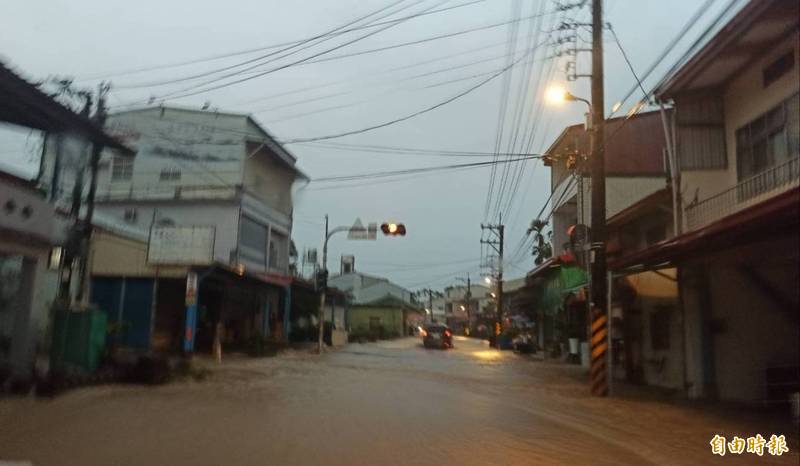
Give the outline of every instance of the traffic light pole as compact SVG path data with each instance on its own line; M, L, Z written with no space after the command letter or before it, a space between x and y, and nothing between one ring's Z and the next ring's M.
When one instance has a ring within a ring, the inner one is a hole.
M320 293L320 304L318 314L318 353L322 354L324 330L324 319L326 299L327 283L328 274L327 265L328 240L336 233L350 230L350 227L344 226L337 227L329 231L329 227L328 214L325 217L325 239L323 245L323 253L321 270L318 273L317 286Z
M327 266L327 262L328 242L333 235L340 232L348 231L353 233L355 226L340 226L329 230L329 218L327 214L325 217L325 236L323 246L323 252L321 268L317 273L317 288L320 293L320 304L318 312L318 354L322 353L324 334L324 320L326 297L328 273ZM406 232L406 228L404 224L400 223L384 223L381 227L385 235L400 236L405 236ZM375 237L365 236L357 239L375 239ZM363 227L360 227L358 231L363 232ZM361 225L358 219L356 224ZM332 325L334 319L332 314Z

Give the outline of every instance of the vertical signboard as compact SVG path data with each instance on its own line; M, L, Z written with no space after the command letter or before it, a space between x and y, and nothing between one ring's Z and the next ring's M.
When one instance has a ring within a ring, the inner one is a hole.
M190 271L187 275L185 297L186 316L185 323L184 346L184 351L188 353L193 352L197 319L197 304L198 282L198 277L196 272Z

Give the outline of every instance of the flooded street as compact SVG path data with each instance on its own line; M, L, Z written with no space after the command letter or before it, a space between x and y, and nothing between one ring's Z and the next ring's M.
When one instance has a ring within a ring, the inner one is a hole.
M489 349L484 342L459 338L451 351L424 350L415 338L368 344L353 344L322 357L294 352L271 359L229 359L205 382L180 382L157 388L114 386L78 390L52 400L8 399L0 401L0 460L29 461L36 465L130 465L153 464L190 465L462 465L581 464L797 464L797 435L786 431L791 453L782 457L727 454L724 459L711 455L708 441L716 434L745 437L759 433L768 438L772 427L732 416L708 414L697 409L655 402L590 398L579 369Z

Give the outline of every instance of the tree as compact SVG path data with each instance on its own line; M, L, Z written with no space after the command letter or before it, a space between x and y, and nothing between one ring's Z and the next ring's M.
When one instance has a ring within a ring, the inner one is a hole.
M542 264L546 260L552 257L552 250L551 241L552 231L545 233L544 230L548 223L547 221L539 219L534 219L527 231L529 234L533 233L534 243L532 249L532 255L535 257L534 262L537 266Z

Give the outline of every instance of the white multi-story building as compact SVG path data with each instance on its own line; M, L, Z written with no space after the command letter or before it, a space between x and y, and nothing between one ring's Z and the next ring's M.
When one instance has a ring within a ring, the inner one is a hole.
M140 349L178 349L183 338L183 351L193 351L195 339L200 350L209 349L214 338L222 338L228 346L244 345L256 335L285 340L289 330L290 287L289 264L292 224L292 188L297 181L307 178L296 168L296 158L279 144L250 115L171 107L156 107L115 113L108 117L106 130L137 150L137 160L104 152L97 171L96 213L108 220L150 233L151 240L141 244L106 241L100 233L94 235L90 301L108 313L110 321L123 320L131 330L127 343ZM84 176L84 184L88 184L86 173L65 173L63 157L47 156L39 180L52 193L68 192L78 176ZM131 258L128 264L115 263L114 256ZM184 299L184 295L196 295L197 299Z
M243 264L249 271L288 274L292 217L292 186L307 177L295 166L296 158L273 139L250 115L168 107L158 107L115 113L108 118L107 129L136 148L139 154L135 162L129 158L109 157L103 159L98 176L97 202L99 211L147 229L153 226L211 226L215 228L213 258L215 262L234 265Z

